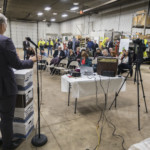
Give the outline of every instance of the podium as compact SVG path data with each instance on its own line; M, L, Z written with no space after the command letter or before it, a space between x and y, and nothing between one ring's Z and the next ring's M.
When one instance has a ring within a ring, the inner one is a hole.
M34 119L33 96L33 70L31 69L24 69L22 70L14 70L15 77L16 79L16 83L18 88L18 92L16 100L16 106L14 116L13 126L14 136L19 138L23 138L26 139L30 134L34 128Z

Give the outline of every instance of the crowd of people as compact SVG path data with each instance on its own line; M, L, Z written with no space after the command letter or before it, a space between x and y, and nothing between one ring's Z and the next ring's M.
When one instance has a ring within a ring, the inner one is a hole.
M125 69L129 69L130 71L131 66L129 63L128 51L124 50L120 54L120 55L117 53L115 53L116 46L114 46L114 43L108 37L103 40L103 41L100 49L99 45L96 40L92 41L91 39L88 39L87 43L85 48L81 48L80 45L80 41L77 39L76 38L70 39L66 42L62 43L63 42L59 39L55 39L55 40L50 38L46 41L42 39L39 40L38 45L38 46L40 50L40 54L44 56L49 57L50 54L52 58L53 57L50 62L50 66L51 65L53 64L54 66L59 65L60 61L63 59L67 58L68 60L67 68L68 67L72 61L78 61L79 65L92 66L92 61L91 57L95 59L100 56L105 57L115 57L119 55L118 60L119 60L118 67L118 74L123 73ZM23 43L24 55L24 59L29 59L30 57L35 55L35 52L33 48L29 46L31 45L30 44L26 39ZM131 69L130 74L132 77L132 71ZM118 44L117 49L119 46Z

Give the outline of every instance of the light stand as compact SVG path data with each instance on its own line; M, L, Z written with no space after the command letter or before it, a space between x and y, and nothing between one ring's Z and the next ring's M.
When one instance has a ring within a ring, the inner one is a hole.
M42 146L46 144L48 140L46 136L43 134L41 134L40 127L40 91L39 80L38 65L38 56L37 49L38 47L29 37L25 39L29 40L28 41L32 43L35 47L37 61L36 65L37 63L37 91L38 105L38 134L33 137L31 141L31 142L34 146L38 147Z

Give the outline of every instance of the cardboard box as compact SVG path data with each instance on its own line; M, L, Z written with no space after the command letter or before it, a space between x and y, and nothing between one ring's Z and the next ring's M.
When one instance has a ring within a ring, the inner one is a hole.
M14 136L16 137L23 138L27 138L29 134L30 134L34 127L34 119L33 114L25 123L17 122L13 122L13 128Z
M32 80L33 74L33 70L31 69L25 69L21 70L16 70L14 73L16 78L16 82L19 88L20 87L25 87L29 85L29 83L33 82L33 78Z
M145 39L150 39L150 34L147 34L145 37Z
M145 23L146 15L138 15L137 18L138 22L137 20L137 26L145 26ZM146 27L150 27L150 16L147 16Z
M18 91L16 102L16 108L25 108L33 99L33 86L32 86L25 91Z
M34 111L33 102L32 100L31 102L27 107L23 108L15 108L14 118L14 122L26 122L26 121L29 115L30 117L31 113L32 115Z
M133 16L133 21L132 26L137 26L138 21L138 17L136 15L134 18Z
M140 10L142 11L138 11L137 10L136 15L147 13L147 11L145 10Z

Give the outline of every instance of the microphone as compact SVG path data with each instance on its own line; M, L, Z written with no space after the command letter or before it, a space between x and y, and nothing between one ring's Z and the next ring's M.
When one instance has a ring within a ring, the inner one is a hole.
M33 44L36 48L38 48L37 44L36 44L32 41L30 37L26 37L27 41L28 41Z

